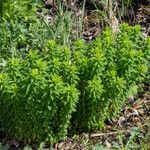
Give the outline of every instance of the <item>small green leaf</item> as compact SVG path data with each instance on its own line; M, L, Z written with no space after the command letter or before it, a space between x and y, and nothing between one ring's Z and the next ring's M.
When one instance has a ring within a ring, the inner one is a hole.
M28 145L26 145L23 150L32 150L32 148Z
M112 150L108 148L103 146L104 145L97 145L93 147L92 150Z
M9 150L9 148L10 148L8 144L4 145L3 146L0 142L0 150Z

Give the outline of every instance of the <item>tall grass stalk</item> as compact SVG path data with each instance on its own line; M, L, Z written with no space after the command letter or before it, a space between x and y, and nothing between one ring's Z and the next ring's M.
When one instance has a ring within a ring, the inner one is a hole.
M82 3L82 8L81 12L78 13L78 16L76 10L78 8L72 9L71 9L67 7L65 2L63 1L58 0L57 3L58 7L58 11L55 20L54 18L54 22L50 23L50 27L52 30L53 37L52 38L64 45L65 45L69 46L72 40L77 39L75 38L80 38L82 36L83 24L84 12L85 8L85 4L86 0L84 0L83 5Z

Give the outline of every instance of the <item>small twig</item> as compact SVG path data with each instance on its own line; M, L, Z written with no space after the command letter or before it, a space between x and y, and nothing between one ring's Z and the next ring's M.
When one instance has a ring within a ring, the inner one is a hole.
M130 129L126 130L118 131L114 132L102 133L91 134L90 137L94 137L107 136L105 135L109 136L107 135L112 135L120 133L129 132L132 130Z
M102 136L115 135L119 133L131 132L130 131L134 128L131 127L130 129L118 131L105 133L101 133L91 134L90 137L98 137ZM146 123L142 125L138 128L142 128L142 127L147 125L147 123Z

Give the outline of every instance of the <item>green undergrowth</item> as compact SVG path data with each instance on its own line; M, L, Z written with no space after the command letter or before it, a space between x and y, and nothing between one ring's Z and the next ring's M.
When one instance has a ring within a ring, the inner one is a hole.
M31 0L26 0L20 1L18 0L14 1L10 0L6 0L2 2L1 2L0 6L4 8L1 11L1 15L0 22L1 20L0 27L0 38L3 40L0 40L0 57L1 55L4 59L5 58L9 56L13 57L14 56L20 55L24 56L28 49L33 48L38 48L38 50L41 50L44 46L43 44L47 41L49 37L51 37L50 29L49 29L47 24L45 23L44 19L40 18L42 17L36 13L38 7L42 7L39 1Z
M112 142L111 143L111 148L109 148L103 144L99 145L101 144L94 144L92 145L90 144L86 147L90 150L90 149L95 150L140 150L138 149L143 150L149 150L150 146L150 138L149 140L150 132L150 121L149 123L145 125L145 128L144 126L145 131L144 132L141 128L143 127L133 127L130 131L128 136L124 135L126 134L121 133L117 132L119 133L115 136L115 140Z
M105 126L104 121L117 115L125 102L128 96L134 95L137 91L137 84L144 81L146 73L148 69L148 62L150 51L150 38L145 39L141 34L139 26L131 27L126 24L120 25L120 32L114 35L109 27L103 32L102 36L89 43L85 43L80 39L73 43L71 48L69 48L53 40L49 40L43 43L43 48L39 50L38 45L33 46L23 55L15 45L16 53L15 55L7 55L6 51L1 51L0 55L3 60L1 64L0 73L0 121L2 124L3 129L9 136L29 142L38 142L45 141L50 143L54 143L65 138L67 136L68 130L72 129L77 133L79 129L88 130L100 129ZM7 47L8 51L12 47Z
M23 1L15 0L2 0L0 3L0 54L0 58L6 59L8 56L12 56L11 57L20 55L24 57L29 49L36 49L41 50L45 47L45 43L46 43L51 39L53 39L59 43L63 45L68 45L69 48L70 44L74 38L80 37L81 33L82 26L81 23L81 17L76 17L73 13L72 11L68 11L68 9L64 7L64 3L60 1L57 2L58 6L59 6L54 18L50 15L48 10L44 8L44 3L40 0L21 0ZM74 34L72 33L74 30ZM48 20L50 19L51 21Z

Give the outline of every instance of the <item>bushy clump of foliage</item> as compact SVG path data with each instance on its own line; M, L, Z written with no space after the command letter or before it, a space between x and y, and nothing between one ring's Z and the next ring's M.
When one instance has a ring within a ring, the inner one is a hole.
M78 79L76 66L70 64L71 52L67 48L63 49L57 45L56 45L54 41L50 41L48 45L48 49L44 52L40 54L36 51L30 50L24 60L20 57L13 57L8 60L0 75L0 96L1 94L0 107L1 107L0 112L1 114L0 119L5 129L10 135L20 139L28 139L30 142L35 140L41 141L50 140L51 142L62 139L66 135L69 122L71 117L71 113L76 110L75 107L78 100L79 91L75 87Z
M0 120L6 132L15 137L29 141L34 140L39 141L43 141L47 140L53 142L60 140L66 136L69 127L75 128L92 129L104 127L104 121L112 117L116 116L128 96L136 93L136 85L143 80L148 69L149 49L150 44L149 39L144 39L141 34L139 26L131 27L124 23L120 28L120 33L114 35L109 28L103 32L102 36L89 43L85 43L81 40L77 40L73 45L71 49L61 46L51 39L42 51L30 50L24 57L20 56L14 56L6 61L1 68L0 79L0 93L1 97L0 104Z
M20 55L24 56L27 51L32 48L35 48L39 50L39 51L43 49L46 42L51 39L55 39L58 42L64 45L70 45L71 41L76 37L80 37L77 35L70 34L78 27L75 26L80 26L82 25L77 25L74 23L76 19L80 19L73 15L73 13L63 9L63 2L59 1L58 2L59 6L58 11L58 13L53 20L53 16L50 20L48 13L49 10L48 10L44 8L44 3L40 0L1 0L0 5L0 40L0 52L0 56L3 56L3 60L4 59L8 58L8 56L13 56Z
M32 0L21 0L23 1L15 0L3 0L0 4L0 9L1 7L0 14L0 40L1 38L0 42L0 55L2 55L4 59L5 58L9 56L22 55L23 55L31 48L37 48L40 50L44 47L44 43L48 40L51 35L50 29L49 29L47 24L43 18L39 15L37 13L37 9L41 7L40 1Z
M120 33L114 36L110 29L106 29L103 33L102 37L98 38L94 41L89 44L84 45L80 40L75 47L78 50L74 52L74 61L78 67L80 73L79 90L81 92L76 113L73 121L77 128L83 129L88 128L92 129L99 128L104 126L104 121L112 117L115 117L125 102L125 101L129 95L134 95L137 91L137 84L141 82L145 77L145 73L148 69L148 61L150 54L150 47L149 37L146 41L141 35L139 26L131 27L124 23L120 28Z
M149 44L147 44L145 48L148 49L146 56L147 60L149 60L148 67L148 72L147 72L145 81L149 86L150 84L150 36L147 40Z

